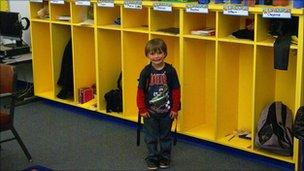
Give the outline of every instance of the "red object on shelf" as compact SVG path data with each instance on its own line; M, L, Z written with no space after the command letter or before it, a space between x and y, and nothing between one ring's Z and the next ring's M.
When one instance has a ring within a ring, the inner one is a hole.
M90 87L83 87L85 88L80 88L78 94L79 92L79 96L78 100L80 104L81 103L82 104L87 102L93 99L94 97L93 93L93 89Z
M273 5L276 6L288 6L289 4L289 0L273 0Z

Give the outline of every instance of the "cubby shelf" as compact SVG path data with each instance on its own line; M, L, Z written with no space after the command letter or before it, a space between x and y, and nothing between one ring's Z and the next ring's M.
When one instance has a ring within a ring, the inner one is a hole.
M53 4L48 1L41 3L30 2L31 29L35 94L37 96L119 118L136 122L138 114L136 105L137 79L141 70L150 62L144 55L145 44L150 38L163 38L168 45L168 55L165 60L175 67L180 78L181 86L182 109L179 114L178 125L179 133L249 152L288 162L297 165L298 155L297 139L295 143L293 156L286 157L257 149L254 144L257 123L261 112L266 105L274 101L282 101L295 113L298 108L304 104L304 58L304 9L292 9L290 14L298 20L298 44L291 44L288 71L275 70L273 65L274 55L273 49L275 38L269 36L270 19L263 18L262 13L264 6L249 7L249 16L229 16L223 14L223 5L212 3L208 5L209 14L189 13L185 11L186 3L172 3L172 12L154 11L152 1L142 1L143 9L130 9L124 7L124 1L114 1L114 7L99 7L96 0L90 2L90 6L80 6L74 1L67 1L63 4ZM74 96L66 100L58 99L57 95L61 89L57 84L60 72L62 57L65 45L72 39L74 92ZM119 113L111 112L106 112L105 94L111 90L117 88L117 78L122 72L123 104L123 111ZM84 104L78 104L78 88L96 86L96 93L95 98ZM254 31L249 39L239 39L231 36L233 32L249 27L251 23ZM215 28L215 35L208 36L192 35L191 31L204 28ZM252 140L239 138L234 132L241 129L245 129L251 132ZM48 8L51 18L41 19L36 13L43 8ZM57 20L59 16L69 16L71 20L63 21ZM80 25L89 18L91 25Z
M47 19L32 19L31 22L36 22L49 23L49 20Z
M275 39L273 38L272 40L271 38L269 39L255 43L258 45L262 46L273 47L274 45ZM298 45L296 44L291 44L290 47L290 49L298 49Z
M227 144L232 147L240 149L246 151L252 151L252 144L251 140L248 140L240 138L236 135L231 134L227 136L217 140L220 144L227 145Z

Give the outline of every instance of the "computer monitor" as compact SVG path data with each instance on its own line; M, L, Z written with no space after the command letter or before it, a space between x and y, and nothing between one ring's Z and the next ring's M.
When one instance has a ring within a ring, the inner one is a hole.
M5 39L8 39L20 41L22 40L22 27L20 27L19 13L13 12L8 12L0 11L0 36Z

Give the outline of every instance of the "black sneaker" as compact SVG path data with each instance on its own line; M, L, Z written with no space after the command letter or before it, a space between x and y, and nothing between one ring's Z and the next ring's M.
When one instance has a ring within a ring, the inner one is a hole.
M147 161L147 169L150 170L156 170L158 167L157 163L154 161Z
M170 160L166 159L161 159L159 162L159 167L162 169L166 169L170 167Z

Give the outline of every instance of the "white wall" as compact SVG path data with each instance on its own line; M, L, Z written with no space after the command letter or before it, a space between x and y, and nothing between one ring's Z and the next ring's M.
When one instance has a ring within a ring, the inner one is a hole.
M25 17L29 18L29 0L9 0L9 11L14 12L19 12L21 16L21 17ZM25 64L17 65L16 69L18 74L18 80L29 82L33 82L32 73L32 66L29 62L29 64ZM30 27L28 30L24 30L23 33L23 41L24 41L30 46L31 46L30 33Z
M21 17L25 17L29 18L29 0L9 0L9 11L14 12L19 12L21 16ZM30 34L30 29L23 31L23 39L29 46L31 45Z

